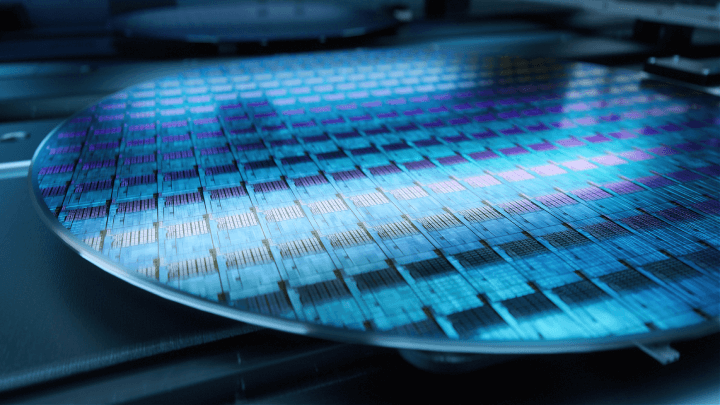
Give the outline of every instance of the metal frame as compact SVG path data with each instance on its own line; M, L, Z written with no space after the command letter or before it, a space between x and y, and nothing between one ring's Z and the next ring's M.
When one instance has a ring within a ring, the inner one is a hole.
M669 2L665 3L649 1L607 0L529 0L533 2L582 8L607 13L617 14L644 20L702 28L720 29L720 1L714 8L700 5L686 5L679 2L673 3Z

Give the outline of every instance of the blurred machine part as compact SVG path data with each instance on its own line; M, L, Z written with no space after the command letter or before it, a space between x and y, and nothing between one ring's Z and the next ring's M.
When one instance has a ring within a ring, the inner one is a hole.
M570 0L531 0L535 2L557 5L563 5L591 10L599 12L616 14L628 16L641 20L681 26L715 29L720 29L720 3L716 0L584 0L580 1Z

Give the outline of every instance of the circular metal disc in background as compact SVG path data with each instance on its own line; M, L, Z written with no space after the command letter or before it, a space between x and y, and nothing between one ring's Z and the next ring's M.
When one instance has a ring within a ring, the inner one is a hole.
M504 353L588 351L697 336L718 330L720 245L718 98L644 78L645 74L578 63L408 48L272 57L246 60L141 84L111 96L67 120L47 137L33 158L30 181L42 216L60 237L98 267L151 292L209 312L279 330L341 340L421 350Z
M337 4L317 2L285 2L281 1L264 4L227 4L161 8L139 11L116 17L113 24L116 31L130 38L183 41L194 43L236 43L258 41L279 41L353 37L395 27L399 23L389 13L385 15L374 10L360 10Z

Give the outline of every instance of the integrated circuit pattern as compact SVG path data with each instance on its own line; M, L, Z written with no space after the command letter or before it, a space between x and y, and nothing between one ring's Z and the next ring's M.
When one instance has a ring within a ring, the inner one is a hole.
M720 105L716 97L656 81L642 80L641 73L587 64L413 48L281 56L244 60L140 84L115 94L70 118L46 139L34 158L32 172L37 198L48 215L89 250L96 251L151 284L179 290L244 313L255 313L281 320L401 337L483 344L524 341L571 341L621 337L662 330L670 331L717 321L720 310Z

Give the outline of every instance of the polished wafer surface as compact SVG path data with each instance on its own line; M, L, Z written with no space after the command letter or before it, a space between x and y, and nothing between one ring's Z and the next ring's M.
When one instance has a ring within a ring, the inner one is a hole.
M145 83L122 91L75 115L47 137L33 160L32 179L38 199L61 232L113 261L100 267L139 275L146 287L185 292L234 311L241 320L244 314L262 314L283 329L289 324L318 325L356 333L482 345L503 342L593 342L717 323L720 310L720 180L720 118L718 98L645 78L642 73L578 63L409 48L271 57L237 62Z

